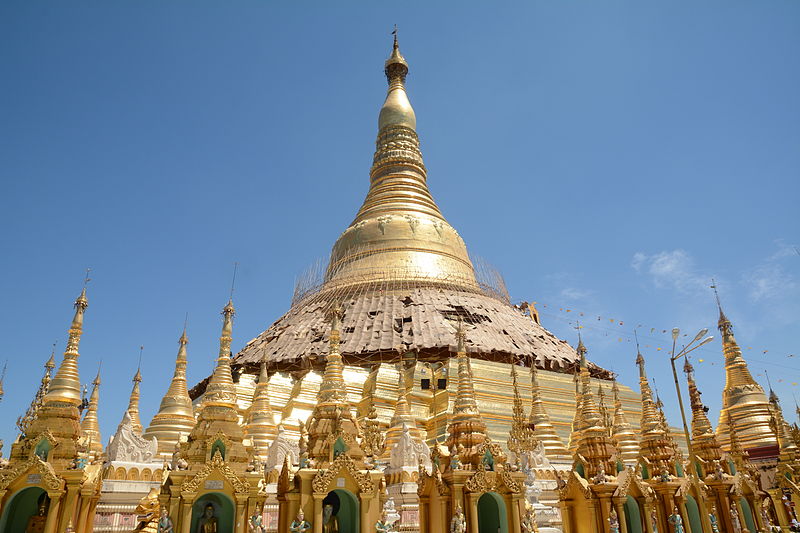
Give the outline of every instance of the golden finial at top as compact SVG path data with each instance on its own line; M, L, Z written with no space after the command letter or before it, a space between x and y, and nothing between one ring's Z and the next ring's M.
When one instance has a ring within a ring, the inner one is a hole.
M405 82L405 77L408 71L408 64L400 52L398 41L398 32L396 24L392 32L393 38L393 48L390 56L385 63L385 72L389 83L390 83L399 77L401 82Z

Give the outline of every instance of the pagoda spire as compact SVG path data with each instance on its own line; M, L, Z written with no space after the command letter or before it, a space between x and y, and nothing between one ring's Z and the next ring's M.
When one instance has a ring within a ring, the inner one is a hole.
M416 130L416 115L407 95L405 83L410 66L401 53L395 34L391 54L383 66L389 84L387 94L379 114L376 147L370 175L370 189L352 224L343 232L333 247L325 281L333 286L381 282L398 282L423 279L429 283L444 282L475 290L477 286L473 267L462 239L444 218L427 185L427 175Z
M451 450L458 453L463 464L470 464L477 468L481 459L478 452L478 447L487 439L486 426L479 412L474 392L473 377L470 360L465 347L466 334L461 320L459 320L456 335L457 344L458 378L457 391L453 406L452 416L447 429L448 435L445 445Z
M640 442L640 458L649 465L651 478L657 475L677 475L673 462L675 453L674 441L666 431L664 424L657 406L653 399L652 391L646 373L644 356L639 351L637 354L636 363L639 368L642 409L640 428L641 433Z
M80 381L78 369L79 346L83 328L84 313L89 304L86 295L86 286L74 304L75 311L69 331L67 345L61 365L51 383L44 403L53 402L67 403L76 407L82 404Z
M81 425L79 408L83 401L78 370L79 347L85 310L88 306L86 295L85 285L74 305L75 311L70 327L67 345L62 362L54 378L50 380L48 389L42 400L42 404L35 416L30 422L24 439L17 442L12 448L12 459L27 460L30 445L36 447L42 433L49 432L55 440L57 444L48 455L48 461L59 468L65 468L74 460L78 453L78 442L81 437Z
M615 378L612 387L612 394L614 402L614 411L613 422L611 428L611 433L612 441L618 451L619 458L625 465L635 465L638 459L640 450L639 443L636 433L632 426L627 420L619 393L619 387Z
M145 438L157 437L159 453L172 453L181 436L187 436L195 425L195 418L191 399L188 394L186 378L188 338L185 325L179 340L179 347L175 364L175 370L168 389L161 402L159 409L144 434Z
M197 420L188 438L185 456L191 468L199 467L219 453L224 461L232 466L234 471L243 472L252 457L243 445L244 433L239 421L236 387L233 381L230 362L233 322L235 310L231 297L222 311L223 321L219 344L219 351L214 372L209 379L199 410Z
M140 361L133 379L133 387L130 396L127 410L131 419L133 431L138 435L142 435L143 427L141 423L139 411L140 391L140 384L142 380L141 371L141 351L143 346L140 350Z
M245 435L250 438L259 455L265 458L270 445L277 435L277 427L274 421L274 415L271 407L268 384L269 380L265 358L261 363L260 373L255 389L252 403L247 413L245 428Z
M722 335L722 342L725 365L726 382L723 391L722 406L716 432L718 440L725 450L729 449L729 430L727 423L729 412L742 447L746 449L777 444L775 436L770 427L770 405L762 387L753 378L733 333L733 326L723 311L715 285L712 285L715 291L719 313L718 327Z
M695 379L694 372L694 368L691 364L688 357L686 356L683 369L687 377L692 415L692 422L691 420L693 446L696 454L709 466L712 461L721 460L721 449L718 442L711 423L706 414L707 410L701 399L701 393L698 388Z
M571 431L568 443L568 450L571 456L575 456L580 438L580 428L582 424L582 400L580 376L581 365L580 361L585 359L586 348L583 343L579 331L579 342L575 352L578 354L579 364L575 367L573 376L575 400L575 410L571 426Z
M532 452L536 444L536 440L528 422L527 423L523 402L519 390L516 360L512 360L511 365L511 375L513 392L512 415L512 423L507 444L508 451L513 451L519 464L524 464L530 452Z
M409 388L405 369L402 369L402 362L398 375L398 395L394 411L387 430L384 446L384 456L389 456L393 447L401 438L405 428L407 428L412 438L417 441L424 442L424 437L421 430L417 426L407 398Z
M102 439L99 427L98 415L99 401L99 390L101 383L99 367L97 374L92 383L93 385L87 408L81 423L81 441L87 452L102 453Z
M26 435L31 424L37 417L42 405L44 398L48 391L50 384L52 371L55 367L54 353L55 351L55 344L49 359L44 365L45 371L33 400L24 414L18 418L16 424L22 437Z
M615 451L609 435L609 430L605 425L591 389L591 381L586 356L587 349L579 338L578 354L580 354L581 412L578 429L577 439L576 457L585 461L585 478L594 477L603 473L610 474L615 472L614 464L611 459Z
M316 467L320 467L332 461L335 455L346 452L352 459L361 460L364 454L358 442L362 432L348 400L343 375L344 366L340 348L340 334L342 310L337 304L330 311L329 349L316 404L307 424L309 457L314 461Z
M232 330L235 310L231 298L222 311L223 323L220 339L220 346L215 369L210 379L203 398L202 410L210 406L237 411L237 403L236 390L232 375L230 362L231 356Z
M529 426L533 428L533 434L535 438L543 443L546 454L550 459L563 458L569 457L569 453L561 438L556 431L544 407L541 397L541 392L538 380L538 372L536 366L535 358L531 355L530 367L531 389L531 403L529 419L528 420Z
M785 462L793 462L798 450L797 446L791 436L791 429L789 425L785 420L781 406L778 397L770 387L770 394L769 399L772 409L772 415L770 424L779 446L781 459Z

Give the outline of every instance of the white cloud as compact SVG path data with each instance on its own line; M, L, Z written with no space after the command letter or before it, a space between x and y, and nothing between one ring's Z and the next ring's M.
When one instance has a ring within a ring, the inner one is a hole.
M754 268L742 276L742 282L747 288L749 297L755 302L783 297L794 293L800 286L794 277L786 271L781 263L784 259L792 261L797 259L797 247L777 241L778 250L764 260Z
M582 300L587 298L592 295L592 291L573 287L568 287L561 290L560 295L563 299L575 301L576 300Z
M689 293L708 288L711 276L700 273L695 267L693 258L685 250L678 249L670 251L664 251L650 255L640 252L635 253L631 262L632 268L638 272L649 275L655 285L660 288L671 288L684 293Z

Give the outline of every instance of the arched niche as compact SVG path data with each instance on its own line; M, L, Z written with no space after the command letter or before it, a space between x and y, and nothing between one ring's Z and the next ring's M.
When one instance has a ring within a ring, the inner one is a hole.
M0 523L0 532L22 532L26 531L30 518L38 515L40 507L44 504L45 516L49 505L49 498L44 490L39 487L27 487L15 493L9 500L5 506Z
M478 529L479 533L508 533L508 527L506 507L504 500L500 495L494 492L486 492L479 498L477 504L478 510Z
M202 495L195 500L192 506L191 532L197 531L198 524L205 511L206 507L210 505L213 509L213 514L217 519L218 529L218 533L233 533L234 529L234 505L232 500L226 494L217 492L210 492Z
M628 533L643 533L642 520L639 504L632 496L628 495L624 504L623 507L625 515L625 519Z
M358 500L354 494L347 490L343 489L335 489L327 494L322 503L323 509L327 505L332 505L332 514L337 518L339 526L339 533L358 533L360 530L360 510Z
M757 528L754 519L751 507L747 500L745 498L741 498L740 501L741 507L744 514L744 518L745 524L748 530L752 532L757 531Z
M689 523L689 531L692 533L703 533L702 524L700 517L699 508L695 499L687 493L685 505Z

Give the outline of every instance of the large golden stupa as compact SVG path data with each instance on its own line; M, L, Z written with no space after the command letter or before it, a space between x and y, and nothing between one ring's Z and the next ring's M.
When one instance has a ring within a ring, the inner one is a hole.
M239 398L251 398L261 363L267 362L273 408L286 429L293 433L313 408L328 347L328 314L332 306L341 306L341 349L351 401L359 405L358 416L366 415L365 397L374 398L381 422L388 425L397 396L398 372L401 368L410 387L409 401L419 426L427 429L429 439L443 436L455 381L448 385L447 376L455 372L455 332L458 319L465 324L467 349L474 362L480 407L499 442L505 440L511 418L510 362L536 365L543 404L563 442L568 439L574 407L572 373L580 360L573 348L540 325L537 313L526 304L512 305L499 275L480 265L475 269L463 239L445 218L431 195L416 128L417 120L404 86L409 67L396 43L384 66L389 90L379 114L377 139L367 196L354 219L333 245L328 265L317 278L298 287L289 311L244 347L233 359L234 375L239 377ZM620 394L632 419L638 419L638 397L624 386ZM611 379L611 372L589 362L592 377L604 380ZM203 394L205 381L190 391L194 399ZM553 441L552 450L563 450Z

